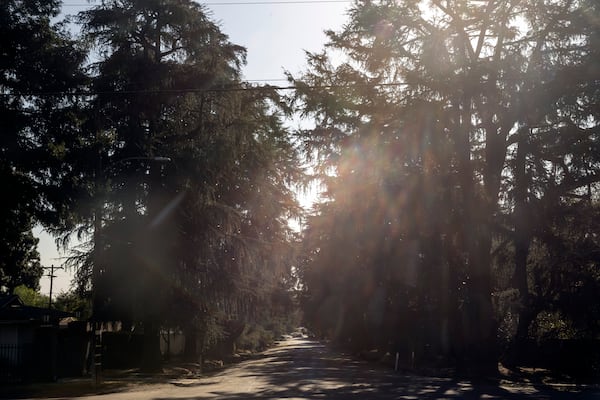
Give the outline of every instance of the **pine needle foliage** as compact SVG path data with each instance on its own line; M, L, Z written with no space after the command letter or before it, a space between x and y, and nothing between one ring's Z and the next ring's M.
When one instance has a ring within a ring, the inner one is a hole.
M431 360L441 354L466 372L490 373L496 370L498 313L494 303L497 294L509 289L518 290L520 334L530 326L532 311L529 254L532 241L541 239L550 231L562 237L569 222L553 223L590 203L597 204L599 175L598 142L598 8L596 2L576 1L358 0L350 10L348 23L338 32L328 32L329 42L322 53L308 53L309 68L302 76L289 78L300 88L292 100L302 114L315 120L314 128L299 132L309 154L315 158L325 189L325 199L309 222L303 272L306 310L317 330L362 350L375 346ZM507 242L514 246L513 258L499 269L513 276L508 287L499 285L493 266L496 246Z

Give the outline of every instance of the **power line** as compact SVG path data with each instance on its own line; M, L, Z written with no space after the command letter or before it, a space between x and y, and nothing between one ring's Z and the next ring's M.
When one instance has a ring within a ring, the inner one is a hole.
M343 3L351 3L352 0L287 0L275 0L271 1L239 1L217 2L199 2L198 4L202 5L211 6L220 6L243 5L275 5L298 4L310 4ZM62 7L86 7L95 6L100 4L89 3L85 3L77 4L62 4Z
M404 82L390 82L386 83L371 83L343 85L309 85L297 86L293 85L287 86L259 86L239 87L199 88L142 90L92 91L74 91L32 92L10 93L0 93L0 96L9 97L27 97L34 96L38 97L53 96L79 96L77 97L104 95L127 95L150 94L175 94L198 93L231 92L281 90L285 91L303 89L349 89L359 87L369 87L373 88L380 87L387 87L410 86L411 84Z
M277 78L273 79L245 79L244 82L286 82L289 80L282 78Z
M219 5L270 5L301 4L307 4L330 3L351 3L351 0L291 0L289 1L259 1L237 2L229 2L213 3L215 2L207 3L199 3L199 4L212 6Z

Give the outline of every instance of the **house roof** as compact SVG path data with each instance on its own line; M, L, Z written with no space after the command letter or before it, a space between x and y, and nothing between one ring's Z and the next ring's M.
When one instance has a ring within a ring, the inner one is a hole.
M62 318L73 316L73 314L57 310L30 306L26 306L17 295L11 295L9 296L0 296L0 322L11 321L26 321L55 322Z
M8 306L15 305L15 304L20 305L24 305L18 295L1 295L0 293L0 309L2 309Z

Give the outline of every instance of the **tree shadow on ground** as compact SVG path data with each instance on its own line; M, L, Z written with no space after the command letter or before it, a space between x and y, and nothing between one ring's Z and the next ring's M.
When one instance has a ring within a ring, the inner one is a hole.
M448 378L428 377L400 374L329 351L325 346L309 341L298 341L292 346L286 346L269 351L262 362L254 362L243 366L240 377L257 381L256 390L250 393L236 389L229 391L221 390L209 391L196 397L188 397L183 400L199 400L207 398L215 398L232 400L253 399L332 399L336 400L393 399L508 399L577 399L600 398L591 393L562 392L549 387L514 385L485 382L478 383ZM174 400L175 398L163 397L154 400Z

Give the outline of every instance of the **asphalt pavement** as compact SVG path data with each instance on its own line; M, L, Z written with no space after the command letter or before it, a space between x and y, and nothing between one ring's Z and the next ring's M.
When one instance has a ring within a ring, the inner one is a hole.
M194 400L213 399L234 400L279 399L295 400L304 399L360 400L422 399L430 400L457 399L600 399L600 391L593 387L581 387L570 385L553 385L500 382L473 383L465 380L435 377L427 377L398 373L377 365L357 360L330 350L320 343L303 338L292 338L282 342L254 359L242 362L209 377L181 379L174 379L168 382L133 385L100 395L64 397L52 397L61 399L94 400L116 399L131 400Z

